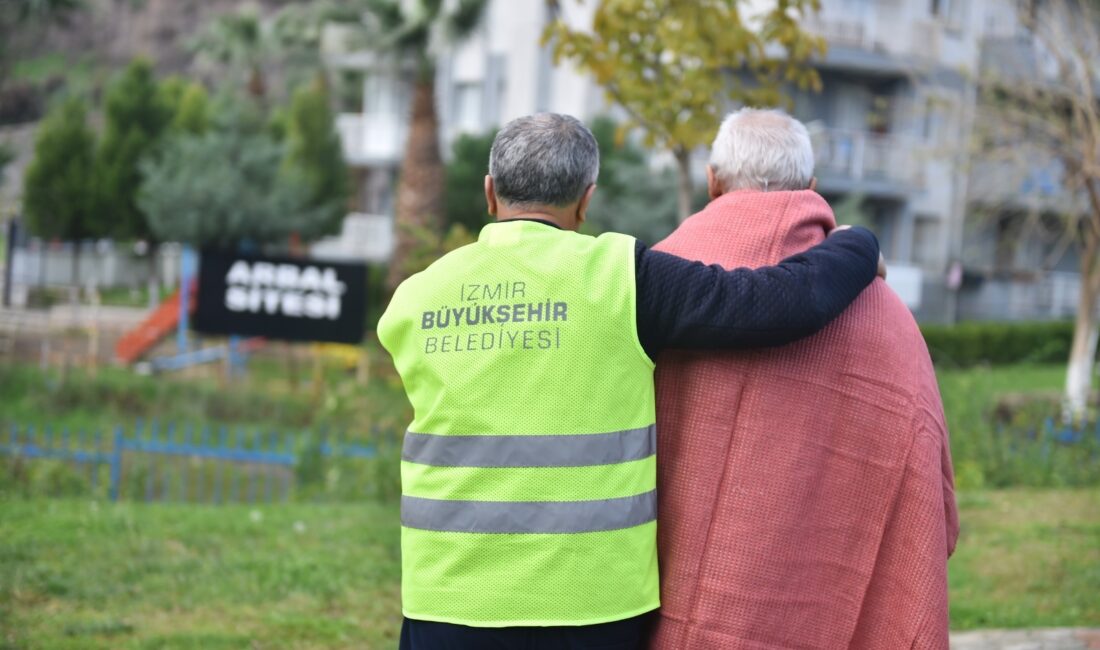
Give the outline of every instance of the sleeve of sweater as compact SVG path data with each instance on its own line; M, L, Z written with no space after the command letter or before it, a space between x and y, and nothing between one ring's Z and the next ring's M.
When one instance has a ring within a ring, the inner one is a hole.
M636 246L637 323L640 342L651 359L663 348L739 348L783 345L818 332L840 314L876 277L879 254L879 243L870 231L862 228L854 228L832 235L824 242L802 253L786 258L777 265L752 270L744 268L727 271L717 265L710 265L651 250L639 241Z

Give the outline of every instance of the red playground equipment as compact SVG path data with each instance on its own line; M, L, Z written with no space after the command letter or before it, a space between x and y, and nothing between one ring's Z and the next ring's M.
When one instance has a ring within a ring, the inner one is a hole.
M179 324L180 312L180 291L177 290L148 316L138 327L125 334L116 344L115 353L117 361L127 365L133 364L165 338L175 332ZM196 303L196 294L193 283L189 294L188 313L194 312Z

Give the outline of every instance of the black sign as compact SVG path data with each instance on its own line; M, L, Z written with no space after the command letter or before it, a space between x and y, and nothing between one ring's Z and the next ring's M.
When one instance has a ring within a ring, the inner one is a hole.
M312 260L237 255L209 250L202 252L199 272L197 308L193 320L193 329L212 334L256 336L288 340L360 343L364 336L366 303L366 266L362 264L335 263Z

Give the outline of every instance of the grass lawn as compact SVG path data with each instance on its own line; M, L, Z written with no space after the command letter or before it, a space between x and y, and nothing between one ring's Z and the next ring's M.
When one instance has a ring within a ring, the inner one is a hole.
M351 440L367 441L381 434L398 437L411 418L411 411L388 355L373 341L366 348L370 364L370 381L361 386L338 360L326 357L317 376L308 348L273 348L251 360L247 377L228 381L217 367L203 367L190 376L164 375L152 378L138 376L128 369L104 367L94 376L81 369L43 371L30 365L0 365L0 430L15 426L109 432L118 424L131 429L137 419L203 427L242 427L285 431L322 430L346 433ZM1004 438L990 424L990 414L1000 397L1010 393L1057 393L1065 380L1063 365L1011 365L962 369L941 368L937 371L951 438L958 486L967 489L1001 488L1014 486L1073 487L1100 485L1100 464L1092 461L1100 451L1100 441L1069 447L1034 438ZM1029 425L1042 422L1038 416Z
M1077 626L1100 627L1100 489L1076 490L1013 490L960 493L959 501L962 530L955 556L950 560L951 617L953 629Z
M45 500L0 502L0 648L103 649L203 648L393 648L400 623L397 508L367 504L330 506L293 505L268 508L110 504L87 501Z
M36 469L24 489L6 492L0 475L0 650L19 648L393 648L400 621L397 508L375 503L295 503L273 507L119 504L83 499L43 499L46 494L86 495L84 487L55 491L49 463L31 463ZM1063 380L1063 366L1017 366L939 371L960 492L962 535L950 568L953 629L1079 625L1100 627L1100 465L1097 447L1049 445L1041 439L1007 438L990 426L989 413L1002 394L1057 390ZM272 355L254 360L248 379L229 382L210 376L141 378L123 369L104 368L94 377L76 369L66 374L23 366L0 366L0 427L12 424L94 430L154 417L183 424L345 430L354 439L370 438L372 430L400 431L410 417L399 381L382 353L372 344L370 383L358 385L339 364L326 363L318 383L307 360ZM333 482L341 473L324 471L322 496L363 495L362 485ZM367 474L357 469L346 473L372 483L397 485L393 471ZM319 488L299 494L313 499ZM396 460L374 468L396 468Z
M0 501L0 648L263 648L393 648L400 623L397 510L393 505L289 505L266 508L112 504L66 500ZM1100 625L1100 490L1014 490L974 492L961 496L963 534L951 568L952 628Z
M250 361L248 374L244 378L226 379L221 366L209 365L194 369L190 375L168 374L145 378L126 368L102 367L94 374L83 368L42 370L32 365L0 364L0 428L10 426L63 429L109 432L119 425L131 430L138 419L179 425L258 428L283 431L324 430L346 433L350 439L364 441L380 429L392 435L402 431L412 417L399 380L385 352L373 342L367 347L370 360L370 381L360 385L339 361L325 357L319 366L312 364L309 347L273 346Z

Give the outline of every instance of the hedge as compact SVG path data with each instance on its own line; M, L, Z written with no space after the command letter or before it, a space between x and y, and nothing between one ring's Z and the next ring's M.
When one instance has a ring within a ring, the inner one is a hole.
M982 364L1040 363L1065 363L1068 357L1073 335L1073 322L964 322L953 326L937 325L922 325L921 329L934 362L945 366L964 367Z

